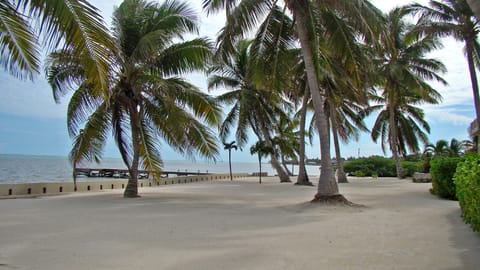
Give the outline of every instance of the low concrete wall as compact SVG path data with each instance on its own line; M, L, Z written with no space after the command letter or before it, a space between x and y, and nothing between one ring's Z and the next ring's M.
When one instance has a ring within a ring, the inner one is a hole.
M33 183L11 184L0 184L0 197L4 198L22 196L51 195L74 192L74 187L73 182L52 182L50 183ZM138 180L139 187L149 187L161 185L166 185L188 183L229 179L231 175L227 174L210 174L212 175L190 176L186 176L170 178L150 179L146 179ZM77 186L78 192L98 191L112 189L125 189L128 179L119 179L117 180L113 180L77 182ZM233 179L248 177L248 174L244 173L245 174L233 174Z

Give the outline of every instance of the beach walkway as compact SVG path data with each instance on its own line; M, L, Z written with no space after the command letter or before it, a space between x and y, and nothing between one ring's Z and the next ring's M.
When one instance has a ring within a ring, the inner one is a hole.
M233 181L215 181L147 188L141 188L139 199L122 199L121 190L108 190L100 192L22 199L0 200L0 269L57 270L111 269L218 270L222 269L269 270L294 269L371 270L400 269L437 270L478 270L480 265L480 234L475 233L461 220L458 202L438 199L427 192L431 184L414 184L407 180L385 179L349 179L352 183L340 185L341 192L351 201L367 206L362 208L323 206L306 202L315 194L315 187L304 187L278 183L278 178L263 178L264 184L260 185L255 178L246 178Z

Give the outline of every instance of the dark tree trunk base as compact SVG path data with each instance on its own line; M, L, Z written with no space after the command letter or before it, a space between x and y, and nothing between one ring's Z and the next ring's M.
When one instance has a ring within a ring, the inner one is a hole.
M344 196L340 194L335 194L337 195L315 195L314 199L313 199L309 202L314 203L318 203L330 205L338 205L353 206L357 206L357 205L347 200Z
M349 182L346 177L345 179L339 178L338 181L338 183L349 183Z
M281 180L280 183L291 183L292 181L288 179L289 180Z
M142 197L140 195L136 194L125 194L125 192L123 197L126 198L137 198Z
M304 186L314 186L312 182L297 182L293 185Z

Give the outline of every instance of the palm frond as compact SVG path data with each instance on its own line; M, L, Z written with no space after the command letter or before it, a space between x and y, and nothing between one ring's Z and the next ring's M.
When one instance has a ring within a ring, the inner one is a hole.
M8 1L0 1L0 65L12 75L22 79L27 78L32 79L34 74L38 73L40 61L39 56L39 49L37 46L37 40L35 34L31 31L31 26L23 15L19 13L13 5Z

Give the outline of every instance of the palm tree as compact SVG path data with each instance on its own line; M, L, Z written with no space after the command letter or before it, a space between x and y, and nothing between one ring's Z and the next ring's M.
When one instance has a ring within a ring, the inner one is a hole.
M298 156L300 149L300 131L298 130L299 124L299 119L280 118L277 122L276 129L276 136L272 139L278 151L282 164L284 168L289 174L289 175L293 176L293 172L290 172L287 166L287 159L294 162L298 161Z
M442 37L449 36L465 44L464 50L467 60L469 69L477 120L480 119L480 98L478 82L475 66L479 64L478 57L480 54L480 44L478 40L480 29L478 17L474 16L471 8L465 0L444 0L440 1L429 1L429 7L417 4L412 6L415 10L421 14L420 24L422 25L422 31Z
M262 181L262 172L261 161L262 157L272 156L275 153L274 148L264 141L260 140L262 141L258 141L255 145L251 145L250 152L253 156L253 154L257 153L259 164L259 182L261 185Z
M405 18L411 11L407 8L396 8L389 13L386 18L389 35L383 42L383 49L379 51L377 60L379 85L382 89L380 95L374 100L378 105L372 106L370 110L374 111L381 110L372 129L372 139L376 141L381 138L382 149L384 153L388 143L396 164L397 177L402 177L400 161L401 157L406 155L408 150L415 153L419 151L419 140L426 144L427 140L426 132L430 131L429 125L424 119L423 110L414 106L426 103L435 104L441 99L440 94L428 84L425 80L435 80L447 84L437 73L446 71L444 65L436 60L427 58L424 56L438 46L438 40L430 35L417 35L417 30L410 24L406 22Z
M115 49L111 37L96 8L84 0L2 0L0 4L0 33L2 37L0 41L0 63L11 75L23 79L27 78L32 79L39 71L42 51L40 47L40 40L44 43L42 47L50 50L60 46L66 49L70 49L78 58L79 63L82 67L89 83L95 85L95 94L107 96L108 72L110 64L110 50Z
M78 57L66 49L49 55L48 78L57 97L71 90L75 90L68 106L68 126L70 134L76 138L71 156L72 163L82 160L99 160L111 129L123 160L129 171L130 177L123 197L138 197L137 176L139 167L156 172L161 170L162 162L159 148L161 143L160 138L178 151L188 156L200 155L212 159L219 153L213 132L202 121L210 125L220 123L220 111L213 99L179 76L190 71L203 69L211 55L211 45L208 40L200 38L175 43L185 34L197 32L197 16L187 5L172 1L167 1L162 4L151 3L141 0L126 0L114 11L113 30L116 45L119 49L119 53L114 55L115 62L111 69L109 80L111 96L107 99L99 98L92 94L95 90L85 79L85 72L78 64ZM78 128L83 125L83 132L78 136Z
M425 148L424 153L427 157L437 157L446 156L449 154L448 143L446 140L439 140L434 144L430 143L426 144Z
M282 109L283 101L277 91L257 88L257 84L253 76L258 76L261 71L257 70L250 52L251 41L243 40L236 44L236 55L232 58L223 60L212 67L209 79L209 89L222 86L233 90L217 97L218 102L232 106L220 128L220 137L224 139L229 136L232 130L235 129L237 143L241 147L247 142L249 129L253 130L259 140L263 140L271 147L273 147L272 135L271 133L276 124L277 116L284 114ZM277 172L281 182L290 182L289 176L283 169L276 156L272 154L270 162Z
M454 138L452 139L451 139L448 150L450 158L451 157L459 157L464 155L466 150L472 147L473 143L471 141L467 140L460 141Z
M231 143L227 143L223 142L225 151L226 150L228 150L229 156L229 166L230 178L232 182L233 180L232 172L231 159L231 150L233 149L237 150L237 145L234 144L237 142L233 141Z
M315 112L317 116L317 125L319 129L322 166L317 193L314 201L335 200L343 197L339 193L331 162L330 151L330 145L327 120L323 109L324 99L319 87L319 80L322 75L322 68L318 61L320 55L317 50L316 35L312 21L312 12L316 7L321 8L324 12L319 14L327 14L331 11L341 14L340 18L351 18L350 22L355 21L358 28L362 30L362 35L369 43L377 39L371 34L375 33L372 22L377 22L379 12L367 1L349 1L345 0L335 1L316 1L315 4L307 0L284 1L286 6L278 10L283 10L287 7L293 15L302 53L305 63L309 89L310 89ZM203 4L206 9L213 12L226 7L227 13L227 22L219 37L219 47L226 53L233 48L232 44L255 27L258 22L259 18L272 18L265 14L277 8L277 1L264 0L253 3L249 1L224 1L204 0ZM330 19L322 21L329 26ZM281 61L274 61L270 63L278 63ZM341 42L341 37L336 41Z

